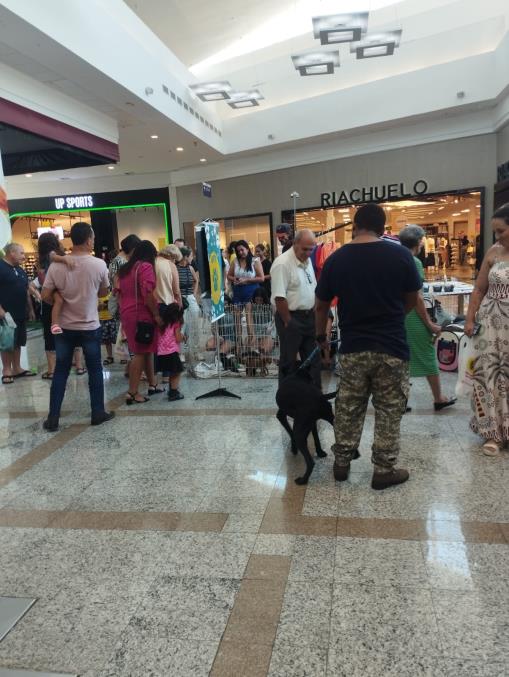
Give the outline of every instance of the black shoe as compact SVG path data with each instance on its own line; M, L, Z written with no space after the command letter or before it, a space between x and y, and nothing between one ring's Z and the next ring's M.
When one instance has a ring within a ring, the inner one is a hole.
M52 417L48 416L46 420L45 419L43 423L43 427L46 431L50 432L54 432L58 430L59 424L59 419L56 417Z
M105 412L99 415L92 417L91 422L91 426L96 426L101 424L114 418L115 416L115 412L111 411L112 412L105 411Z
M453 397L448 400L444 402L435 402L434 405L434 410L436 411L440 411L445 408L453 405L456 403L457 399L456 397Z
M168 393L168 401L175 401L184 399L184 395L181 394L179 390L175 390L171 389Z
M336 463L334 463L333 468L333 473L335 480L340 482L348 480L350 469L350 464L346 465L339 465Z

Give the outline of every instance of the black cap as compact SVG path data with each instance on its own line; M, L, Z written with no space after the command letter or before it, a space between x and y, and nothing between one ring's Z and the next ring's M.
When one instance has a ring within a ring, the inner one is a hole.
M290 225L285 223L281 224L276 227L276 233L285 233L290 234L292 230Z

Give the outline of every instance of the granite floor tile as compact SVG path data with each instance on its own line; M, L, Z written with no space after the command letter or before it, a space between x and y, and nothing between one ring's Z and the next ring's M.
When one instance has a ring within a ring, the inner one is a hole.
M320 646L314 646L308 643L302 644L297 636L291 641L280 642L277 638L275 643L272 655L268 677L307 677L326 677L327 653L327 649Z
M259 534L280 534L300 536L300 535L336 537L337 518L327 517L314 517L295 514L283 514L267 509L260 527Z
M299 536L296 540L293 552L292 561L289 577L289 581L309 581L311 578L323 581L331 581L333 577L335 563L336 539L323 537L309 537Z
M264 514L268 503L270 494L254 496L244 496L222 495L213 493L202 497L196 509L205 512L218 512L242 514Z
M342 584L351 583L355 585L366 584L386 586L393 585L398 586L429 587L428 579L420 543L413 541L338 538L336 548L334 580Z
M433 603L437 618L443 652L446 657L462 659L479 659L495 662L506 662L509 649L509 593L478 591L471 592L442 590L433 591Z
M437 657L441 656L438 628L432 601L431 591L421 588L376 586L335 583L331 619L331 643L342 643L343 650L352 655L362 647L362 652L371 653L374 661L377 654L397 652L404 646L405 655L422 655Z
M257 644L266 644L272 646L275 636L280 614L284 591L284 583L278 580L270 581L255 579L247 579L242 582L241 588L238 594L222 640L248 643L255 638Z
M163 573L172 576L178 576L185 572L186 576L194 576L208 578L242 578L257 535L251 534L210 534L196 533L190 534L177 532L164 534L167 541L165 549Z
M273 581L279 581L284 585L288 578L291 561L290 557L282 556L252 554L249 560L244 576L245 579L255 579Z
M280 646L297 642L302 646L327 648L329 644L330 619L332 602L332 584L325 580L311 574L307 581L289 581L286 587L276 638Z
M497 663L473 660L467 660L444 659L437 661L436 670L432 677L507 677L508 672L507 667L507 662L501 662Z
M426 524L423 520L411 519L391 519L387 518L383 519L352 517L339 517L337 521L337 536L341 537L407 540L419 541L425 538L427 533L426 528Z
M303 515L311 516L336 517L338 513L339 493L339 486L325 487L320 487L310 486L306 492L305 498L302 511Z
M148 637L174 638L188 640L219 642L224 631L240 585L240 579L202 579L195 577L176 577L164 575L155 580L148 593L144 596L129 623L130 627Z
M493 593L504 591L509 594L509 582L504 576L500 576L500 572L508 570L509 564L509 546L498 544L478 544L435 542L426 542L421 544L426 570L432 588L447 590L486 590Z
M258 534L253 551L254 554L265 555L269 555L292 556L297 536L284 534Z
M195 677L208 677L217 649L217 643L154 637L148 637L139 634L135 628L130 628L122 637L114 652L102 669L97 673L97 677L131 677L144 675L148 676Z

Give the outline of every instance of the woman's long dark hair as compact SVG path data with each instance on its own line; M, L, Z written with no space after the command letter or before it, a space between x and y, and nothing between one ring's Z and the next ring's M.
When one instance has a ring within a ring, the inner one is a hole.
M119 269L118 274L119 277L123 277L129 274L137 262L148 262L154 267L157 254L155 246L149 240L142 240L135 248L128 262Z
M37 243L39 264L41 268L47 268L50 263L49 257L52 251L59 255L64 255L65 252L60 243L60 242L55 234L51 232L46 232L40 236Z
M505 221L506 225L509 225L509 203L507 203L501 206L493 213L492 218L497 218L501 219Z
M167 305L162 304L160 308L160 315L163 322L164 327L178 323L183 323L184 311L176 302L171 304Z
M246 271L252 271L253 269L252 260L253 262L253 255L250 248L248 243L244 240L238 240L235 245L235 252L238 260L240 260L237 251L237 247L241 246L247 249L248 253L246 259Z

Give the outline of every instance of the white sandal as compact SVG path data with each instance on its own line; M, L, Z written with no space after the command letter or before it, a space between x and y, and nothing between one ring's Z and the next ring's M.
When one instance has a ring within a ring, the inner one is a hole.
M501 449L500 445L496 441L490 440L483 444L482 448L484 455L491 457L495 457L500 455Z

